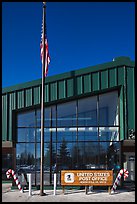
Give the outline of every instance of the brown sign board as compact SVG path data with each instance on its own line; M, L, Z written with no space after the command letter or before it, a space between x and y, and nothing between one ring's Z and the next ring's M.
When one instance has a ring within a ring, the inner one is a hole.
M72 185L79 186L109 186L113 185L113 170L62 170L61 173L61 185L68 186L74 186Z

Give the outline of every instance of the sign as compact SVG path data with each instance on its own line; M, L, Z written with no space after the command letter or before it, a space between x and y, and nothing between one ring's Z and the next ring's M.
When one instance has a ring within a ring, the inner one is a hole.
M61 173L61 185L67 186L69 185L82 186L109 186L113 185L113 170L62 170Z

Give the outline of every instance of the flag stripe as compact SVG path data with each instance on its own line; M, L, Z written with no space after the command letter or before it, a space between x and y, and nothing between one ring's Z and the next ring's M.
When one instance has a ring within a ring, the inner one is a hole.
M47 76L48 72L48 66L50 62L50 58L48 46L48 41L45 35L45 70L44 75ZM40 50L40 54L42 62L43 65L43 52L44 54L43 50L43 46L44 48L43 43L43 22L42 25L42 32L41 37Z

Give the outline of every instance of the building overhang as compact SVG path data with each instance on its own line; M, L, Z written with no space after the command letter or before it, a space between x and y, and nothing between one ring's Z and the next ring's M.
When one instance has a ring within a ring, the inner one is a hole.
M130 140L132 139L128 140L124 140L122 143L122 151L125 152L135 152L135 140Z
M130 146L135 147L135 140L124 140L123 143L124 148L126 146Z
M13 142L9 141L2 141L2 148L12 148L13 146Z

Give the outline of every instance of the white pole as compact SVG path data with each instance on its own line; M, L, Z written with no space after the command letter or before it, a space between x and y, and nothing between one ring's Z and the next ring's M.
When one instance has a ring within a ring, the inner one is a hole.
M56 195L56 173L54 173L54 195Z
M33 195L32 194L31 185L31 174L28 174L29 180L29 196Z

